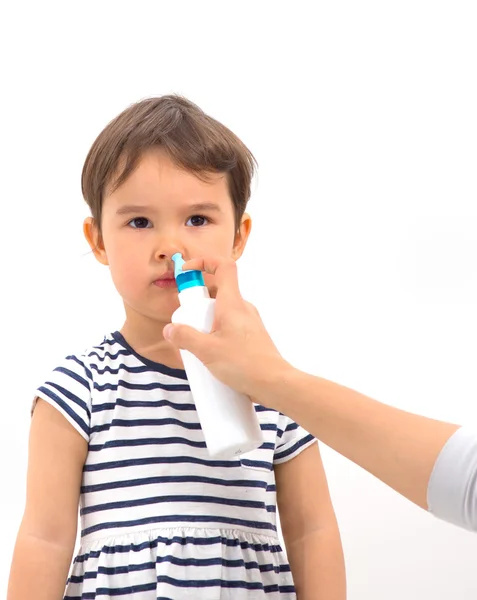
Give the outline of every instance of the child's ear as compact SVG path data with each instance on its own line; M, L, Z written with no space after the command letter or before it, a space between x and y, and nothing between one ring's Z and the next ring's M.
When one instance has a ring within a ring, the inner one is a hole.
M100 263L107 266L109 264L101 233L94 218L89 217L84 220L83 229L84 235L96 258Z
M240 225L238 230L235 236L233 249L232 254L232 259L237 260L242 256L250 234L252 226L252 219L248 213L244 213L242 217Z

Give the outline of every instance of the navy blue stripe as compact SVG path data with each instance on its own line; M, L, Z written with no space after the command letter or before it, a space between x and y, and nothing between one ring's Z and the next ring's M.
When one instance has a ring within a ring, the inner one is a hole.
M162 575L157 577L158 583L165 583L178 588L202 588L219 587L223 589L235 589L258 590L263 590L265 593L280 592L281 588L277 584L264 586L262 582L249 582L237 580L210 579L208 580L181 580L168 576ZM294 587L290 586L285 587L294 591Z
M150 561L145 563L113 567L105 567L99 566L97 571L87 571L82 575L75 576L71 575L69 582L79 584L86 580L96 579L98 574L107 575L119 575L155 569L156 564L166 563L184 567L194 567L201 568L211 566L221 566L227 568L244 568L247 570L257 570L262 573L273 572L277 574L290 571L289 565L278 565L271 563L264 564L262 565L255 561L246 562L242 559L233 560L229 560L221 558L197 559L190 558L184 559L176 557L172 555L168 555L163 557L157 557L155 562Z
M275 443L271 442L266 442L262 444L259 449L262 450L274 450L275 448Z
M159 496L129 500L118 501L84 507L81 509L80 514L83 515L101 511L125 508L130 508L138 506L147 506L155 504L170 503L182 503L191 502L207 504L214 504L247 508L266 509L264 503L260 501L244 500L228 498L221 498L216 496L194 495L169 495L165 496Z
M114 419L109 423L95 426L91 428L91 433L96 433L102 431L109 431L111 427L127 427L150 426L176 425L191 430L200 430L201 428L200 423L196 422L188 423L190 422L184 422L177 419L169 418L165 418L163 419Z
M64 374L76 381L82 385L90 392L90 381L92 380L89 381L82 377L77 373L71 370L61 366L54 369L55 372L59 372Z
M105 336L104 336L103 340L100 345L95 345L91 347L94 349L103 349L104 346L107 345L111 346L115 344L116 343L114 339L110 339Z
M117 368L113 368L109 366L105 366L105 367L101 369L96 365L92 363L91 368L101 375L105 373L108 373L116 375L121 371L125 371L129 373L138 373L151 372L151 370L148 366L144 365L138 366L131 366L121 363Z
M186 559L179 558L172 555L169 555L157 558L157 563L161 563L166 562L178 566L190 567L188 566L199 567L216 566L220 565L227 568L244 568L247 570L258 570L261 572L266 572L275 571L277 574L282 572L280 566L270 563L262 565L255 561L245 562L243 559L229 560L221 558L205 559L194 559L190 558Z
M117 384L109 383L101 385L95 382L94 383L94 389L98 391L117 391L120 387L123 388L133 390L146 390L148 391L158 389L169 391L190 391L190 386L187 384L166 384L162 382L154 382L146 384L133 383L123 380L118 380Z
M267 485L266 491L269 492L276 492L276 485L274 484L270 485Z
M264 423L260 424L261 431L277 431L277 425L272 423Z
M276 461L294 454L298 450L302 447L315 439L311 434L306 435L306 436L299 440L293 445L289 448L280 452L276 452L274 459Z
M97 484L82 486L81 491L82 494L115 489L121 489L131 487L142 486L154 484L173 483L199 483L204 484L219 485L227 487L244 487L265 488L267 492L268 490L266 481L252 480L227 480L216 478L203 477L194 475L172 476L159 476L120 481L108 482Z
M261 405L255 405L255 408L256 412L261 413L268 412L273 413L275 413L278 412L273 409L265 407Z
M261 552L274 554L282 552L282 547L278 544L275 545L267 543L262 544L239 540L238 538L227 538L220 536L203 538L187 536L188 537L175 536L171 538L167 537L159 536L157 538L137 544L116 545L114 546L102 545L101 549L97 550L92 550L81 555L77 555L74 560L75 563L82 563L88 560L98 558L103 553L110 554L136 552L140 552L146 549L155 550L159 544L165 544L169 546L173 544L178 544L182 546L190 545L197 546L210 546L220 544L227 547L239 547L243 550L252 550L257 553ZM288 569L288 565L282 565L280 568L284 570Z
M184 588L207 588L211 587L230 588L238 589L236 588L251 590L261 590L265 588L261 582L248 582L236 580L232 581L228 581L220 579L198 580L181 580L163 575L157 577L158 583L166 583L175 587Z
M54 382L46 381L45 384L50 386L55 389L66 398L78 406L87 413L89 419L91 419L91 414L89 406L79 397L72 393L68 390L62 386Z
M197 448L206 448L206 443L203 441L196 441L185 438L174 436L176 437L152 438L126 439L116 440L109 440L102 444L89 444L89 451L92 452L103 450L110 448L123 447L132 447L154 445L162 445L181 444ZM260 449L267 450L273 450L276 445L272 442L268 442L261 445Z
M155 591L157 586L156 582L151 584L142 584L120 588L98 588L92 592L83 592L81 596L64 596L64 600L96 600L99 596L103 595L107 597L112 596L117 596L133 594L146 591Z
M85 365L83 361L80 360L77 356L73 355L66 356L66 360L70 360L74 362L83 368L88 378L92 381L93 379L92 374L89 368Z
M89 428L88 424L75 413L67 403L53 392L47 388L42 386L38 389L38 393L39 392L52 400L66 412L80 427L89 437L90 434Z
M209 467L216 467L235 468L240 467L240 461L233 461L207 460L189 456L179 456L177 457L151 457L107 462L95 464L88 464L83 467L83 471L88 471L88 472L127 467L143 465L162 464L197 464Z
M291 568L289 564L281 564L279 567L280 572L291 572Z
M292 422L286 427L285 432L289 432L292 431L297 430L299 426L296 422Z
M260 582L227 581L219 579L211 580L182 581L166 576L161 576L157 578L157 583L166 583L174 587L189 588L207 588L214 587L238 589L257 590L263 590L264 593L295 593L295 586L280 586L277 584L265 586ZM93 592L86 592L79 596L64 596L64 600L94 600L101 596L111 597L112 596L129 595L145 591L153 591L157 588L155 583L153 584L147 584L131 586L120 588L111 588L99 587Z
M183 369L174 369L148 359L138 354L128 343L120 332L116 331L112 335L115 340L122 346L128 350L130 354L136 357L141 363L149 366L151 371L155 371L177 379L187 380L187 375Z
M92 533L106 529L113 529L127 527L131 527L156 523L184 522L201 523L223 523L229 525L233 525L247 527L255 529L268 530L276 532L276 528L272 523L257 521L251 521L240 519L209 515L169 515L165 516L158 516L126 521L121 521L101 523L89 527L82 530L81 535L86 536Z
M131 572L135 572L155 569L155 562L150 561L146 563L129 565L125 566L109 567L110 568L99 566L97 571L86 571L82 576L76 576L72 575L69 580L72 583L82 583L86 579L96 579L99 574L111 575L122 574L126 574Z
M165 399L161 400L125 400L121 398L117 398L114 402L109 402L93 406L93 413L101 412L107 410L114 410L115 406L120 406L130 408L159 408L167 406L179 411L195 411L196 407L194 403L176 403Z
M159 445L182 444L197 448L206 448L206 443L203 441L195 441L180 437L174 436L176 437L154 438L125 439L115 440L109 440L103 444L90 444L88 450L92 452L110 448L123 447L132 447L154 445Z
M100 362L104 362L107 358L109 358L113 360L117 359L120 356L127 356L131 353L124 349L120 349L116 354L111 354L110 352L106 351L102 352L102 356L97 352L93 351L88 354L88 357L96 356Z

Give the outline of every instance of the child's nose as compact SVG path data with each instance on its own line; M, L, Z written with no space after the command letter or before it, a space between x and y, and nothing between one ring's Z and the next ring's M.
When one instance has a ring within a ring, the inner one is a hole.
M171 239L170 241L163 240L159 243L155 252L155 256L156 260L167 260L172 261L172 256L177 253L181 253L186 260L188 255L186 250L183 245L180 241Z

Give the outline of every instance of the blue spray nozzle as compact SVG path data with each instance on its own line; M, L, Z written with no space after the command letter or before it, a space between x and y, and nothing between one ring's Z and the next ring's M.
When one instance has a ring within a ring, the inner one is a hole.
M174 275L178 286L179 293L187 288L200 286L205 287L203 276L201 271L197 270L193 270L183 271L184 260L181 253L176 253L171 257L175 265Z
M183 273L183 272L182 268L185 262L183 258L181 253L176 253L171 257L174 262L175 266L174 275L176 279L179 274Z

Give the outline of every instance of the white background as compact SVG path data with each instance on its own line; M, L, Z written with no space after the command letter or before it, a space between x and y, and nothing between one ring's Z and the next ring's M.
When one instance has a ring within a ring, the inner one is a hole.
M237 2L83 2L4 2L0 10L1 104L0 254L1 258L2 378L0 455L1 467L1 529L0 596L6 588L10 558L23 507L30 402L33 391L63 355L101 341L103 333L121 327L123 313L105 268L95 264L81 235L82 218L87 215L79 184L82 164L91 143L104 125L127 105L148 95L181 92L235 131L255 153L261 167L250 209L256 227L240 268L243 294L259 307L269 329L285 356L299 367L345 384L395 406L459 423L474 423L477 415L477 265L477 75L477 16L474 2L419 1ZM398 496L368 474L325 448L324 456L345 547L350 600L466 600L477 596L477 537L437 521ZM306 291L311 279L315 292Z

